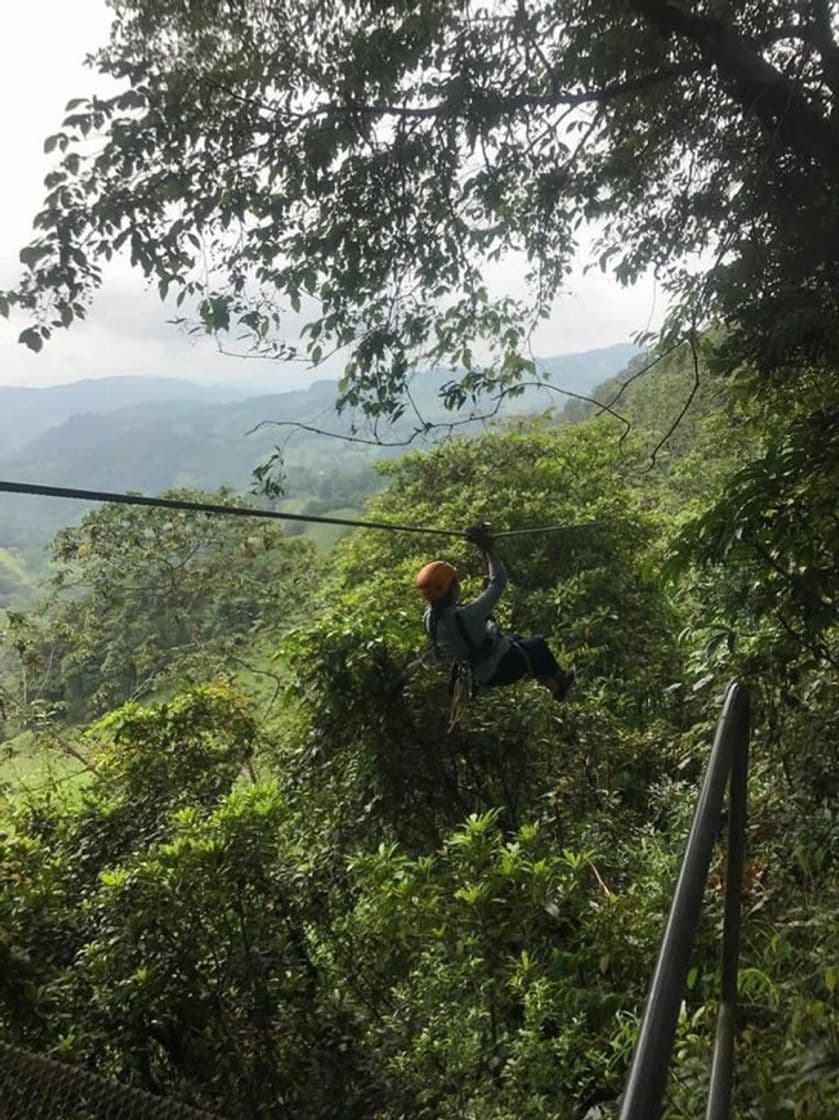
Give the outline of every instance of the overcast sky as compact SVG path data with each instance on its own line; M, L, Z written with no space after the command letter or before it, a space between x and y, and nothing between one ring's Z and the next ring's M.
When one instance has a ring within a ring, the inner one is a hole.
M103 79L83 66L84 56L107 40L109 13L104 0L2 0L3 33L0 39L0 146L5 170L0 182L0 288L12 286L18 274L18 251L29 239L32 219L43 197L42 181L54 158L43 155L43 138L59 129L64 107L71 97L107 92ZM221 357L210 339L193 342L165 322L174 314L125 262L114 262L87 322L57 333L37 356L15 341L23 323L18 319L0 320L0 384L41 386L91 377L134 374L183 377L207 382L271 380L278 390L303 384L311 376L299 368ZM628 291L598 271L572 276L569 290L535 340L535 352L542 357L626 342L632 333L658 323L663 309L656 301L651 281ZM503 272L513 294L520 293L514 266ZM333 369L314 374L320 377L338 372Z

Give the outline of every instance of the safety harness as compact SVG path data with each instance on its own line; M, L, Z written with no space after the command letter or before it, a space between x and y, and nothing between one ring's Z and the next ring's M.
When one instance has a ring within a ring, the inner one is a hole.
M450 669L448 690L451 700L449 732L465 729L468 703L478 695L478 684L474 672L475 667L491 652L495 639L489 634L480 645L476 645L469 634L458 607L454 607L454 620L458 635L468 652L466 658L452 660ZM437 641L437 627L440 616L432 609L427 616L425 628L437 658L442 661L444 657ZM523 660L528 676L534 676L533 666L527 650L518 642L509 637L511 645Z
M454 619L459 638L467 650L467 658L453 659L450 669L448 690L451 698L449 733L465 729L468 702L476 697L478 690L478 684L474 672L475 668L491 651L494 645L494 638L489 634L479 646L471 638L458 607L454 607ZM426 619L426 630L437 658L443 660L443 655L437 640L438 613L432 609Z

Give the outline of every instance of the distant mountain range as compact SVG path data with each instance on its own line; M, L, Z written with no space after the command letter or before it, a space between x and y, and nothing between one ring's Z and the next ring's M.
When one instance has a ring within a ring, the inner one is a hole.
M246 398L249 394L231 385L204 386L182 379L160 377L126 376L82 380L68 384L37 388L0 386L0 459L6 459L13 455L35 436L77 415L106 413L152 401L184 401L221 402Z
M306 389L251 397L233 382L228 385L205 386L171 378L113 377L39 389L0 387L0 478L50 484L153 493L178 485L212 489L227 484L238 490L248 490L254 468L291 435L292 428L267 426L251 431L262 422L305 423L347 435L353 418L334 414L337 381L315 381ZM296 432L288 443L285 460L289 497L351 506L359 493L374 486L371 460L385 454L401 454L403 449L383 449L335 440L314 433ZM79 503L0 495L0 547L31 552L43 546L60 526L77 520L85 510ZM622 345L546 359L539 363L552 384L583 395L621 371L637 351L633 346ZM439 388L452 374L432 373L416 376L411 387L420 412L432 422L448 419L437 397ZM562 408L563 398L559 393L530 389L510 402L502 417ZM395 441L409 436L416 420L407 418L382 436Z

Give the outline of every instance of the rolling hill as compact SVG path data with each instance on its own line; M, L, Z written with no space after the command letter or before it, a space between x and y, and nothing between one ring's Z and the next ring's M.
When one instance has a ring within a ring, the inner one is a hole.
M316 502L319 509L353 507L378 484L372 462L379 456L402 454L406 447L376 447L264 423L309 424L347 436L351 433L353 417L334 414L337 381L315 381L306 389L248 397L238 385L204 386L176 379L128 377L91 380L46 389L0 388L0 477L48 484L155 493L176 485L212 489L225 485L245 492L251 485L253 469L279 444L284 447L285 491L290 503ZM57 500L0 495L0 548L33 567L57 529L80 518L86 507ZM542 365L549 382L580 394L619 372L637 351L629 345L545 359ZM421 415L434 422L448 419L436 395L450 372L417 375L411 386ZM510 403L502 417L562 408L564 398L558 393L530 389ZM387 440L408 440L417 422L406 418L387 433Z

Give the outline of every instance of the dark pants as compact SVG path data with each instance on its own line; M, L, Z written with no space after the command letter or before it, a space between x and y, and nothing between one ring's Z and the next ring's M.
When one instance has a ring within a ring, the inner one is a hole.
M511 684L527 676L539 677L555 677L561 672L560 667L550 650L545 639L540 636L526 638L518 634L510 634L509 638L514 643L499 663L493 676L483 687L496 687Z

